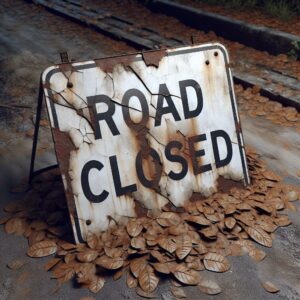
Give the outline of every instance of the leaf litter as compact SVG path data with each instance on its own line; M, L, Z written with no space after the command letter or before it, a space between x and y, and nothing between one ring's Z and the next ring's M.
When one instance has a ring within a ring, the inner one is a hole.
M52 271L52 277L57 279L59 285L74 278L81 287L85 287L96 294L104 287L107 276L117 280L125 276L128 288L134 289L138 295L147 298L157 298L155 291L161 278L170 278L172 294L177 298L185 298L184 285L197 285L201 292L212 295L220 293L221 289L217 282L203 278L199 273L204 269L214 272L226 272L231 268L227 256L238 256L247 254L256 262L262 261L266 255L264 251L255 247L256 242L265 247L272 247L274 232L278 227L289 226L291 222L286 213L288 209L295 209L291 202L299 199L299 188L283 184L280 177L267 169L266 165L252 149L247 149L247 155L251 185L243 189L233 187L227 192L219 192L205 199L199 195L186 202L184 209L178 210L170 204L166 205L160 214L148 213L144 216L129 219L127 225L114 225L104 232L88 233L86 243L74 244L63 187L58 169L41 174L34 181L33 186L22 201L11 202L3 208L7 215L1 218L1 223L8 234L22 235L28 239L27 255L34 258L55 255L45 266L45 271ZM276 293L279 289L270 282L263 282L263 286L268 292ZM14 270L21 267L21 263L11 262L7 266Z

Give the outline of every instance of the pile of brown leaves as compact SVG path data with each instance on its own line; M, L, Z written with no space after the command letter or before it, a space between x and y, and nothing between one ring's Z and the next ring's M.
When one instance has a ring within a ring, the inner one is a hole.
M235 85L235 91L237 95L238 102L241 113L246 112L252 117L263 116L270 121L275 124L282 126L292 127L296 128L299 133L300 131L300 114L295 108L291 107L285 107L278 102L270 100L266 97L259 95L260 89L257 85L252 88L245 89L240 85Z
M52 270L53 277L58 280L59 285L73 278L82 286L95 293L100 292L108 275L117 280L126 274L128 288L136 288L137 293L144 297L155 297L154 292L161 278L169 277L172 283L171 292L178 298L186 297L184 290L179 286L196 285L205 294L219 294L222 290L216 282L203 278L199 271L206 269L215 272L227 272L230 268L230 264L226 256L237 256L247 254L256 262L263 260L266 253L256 247L253 241L271 248L275 230L281 226L288 226L291 222L287 215L279 212L288 209L296 210L292 202L299 199L299 191L295 187L283 185L279 176L267 170L265 164L258 159L258 155L253 151L248 151L247 155L252 184L245 189L231 188L228 193L217 193L205 200L194 195L192 200L187 202L184 208L177 209L168 204L158 216L149 211L145 216L130 219L126 227L115 224L106 231L98 234L88 234L87 243L75 245L71 241L71 229L68 223L68 213L63 189L58 170L42 174L35 180L33 188L22 201L9 203L4 209L8 214L0 220L0 224L4 224L5 231L10 234L24 235L28 239L29 247L27 254L31 257L41 257L56 254L45 266L46 271ZM263 287L271 293L279 290L270 282L264 282Z

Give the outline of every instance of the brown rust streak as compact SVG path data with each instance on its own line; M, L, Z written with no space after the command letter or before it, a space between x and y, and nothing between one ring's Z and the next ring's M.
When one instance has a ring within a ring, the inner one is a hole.
M55 147L56 155L58 160L60 172L65 175L67 185L65 193L69 211L70 214L74 219L76 210L74 198L72 191L71 184L71 180L69 176L69 167L70 155L71 151L76 150L76 149L71 139L67 132L63 132L56 128L52 128L53 138L55 143Z
M224 193L228 194L232 188L235 188L241 190L245 190L243 183L239 181L235 181L231 179L227 179L220 175L219 176L216 183L217 187L217 193ZM211 197L206 197L201 194L202 193L194 192L191 197L190 200L191 202L205 200L210 198Z
M165 49L160 49L162 50L152 51L142 52L142 56L144 61L147 67L148 66L153 66L157 68L159 67L159 64L161 60L166 54L167 53Z
M96 66L100 68L103 72L108 73L112 73L115 66L118 65L123 65L125 68L135 61L137 53L135 54L129 54L131 55L112 57L99 59L95 60L95 62Z

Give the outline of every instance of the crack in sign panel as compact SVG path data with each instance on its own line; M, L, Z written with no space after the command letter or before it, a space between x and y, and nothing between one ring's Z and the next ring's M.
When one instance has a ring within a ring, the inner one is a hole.
M152 97L153 96L158 96L160 95L166 97L170 96L173 97L180 99L181 99L181 97L176 95L170 94L171 93L167 94L155 93L151 92L151 91L141 77L134 69L132 66L128 66L128 67L132 72L138 79L143 85ZM156 110L156 106L155 108L151 102L151 104Z

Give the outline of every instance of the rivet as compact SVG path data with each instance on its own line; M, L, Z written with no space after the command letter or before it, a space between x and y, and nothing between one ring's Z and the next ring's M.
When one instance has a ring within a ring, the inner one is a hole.
M67 85L68 88L72 88L73 87L73 83L72 82L68 82Z
M209 60L207 60L205 61L206 65L209 65Z
M214 56L218 56L218 52L216 52L218 51L214 52Z
M91 225L92 221L91 223L91 220L86 220L86 225L89 225L87 226Z

